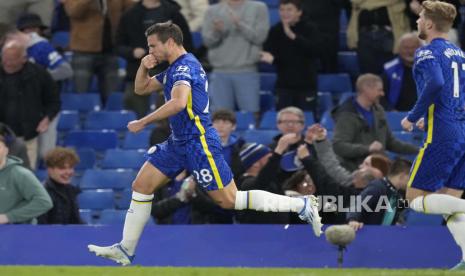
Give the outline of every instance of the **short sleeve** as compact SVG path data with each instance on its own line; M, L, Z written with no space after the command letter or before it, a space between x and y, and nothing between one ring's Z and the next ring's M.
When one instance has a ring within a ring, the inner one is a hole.
M177 65L173 73L172 77L173 83L173 87L177 85L186 85L190 87L192 86L194 72L195 68L185 64L179 64L181 65Z
M165 77L166 75L166 71L162 72L153 76L152 78L155 78L159 83L164 84Z

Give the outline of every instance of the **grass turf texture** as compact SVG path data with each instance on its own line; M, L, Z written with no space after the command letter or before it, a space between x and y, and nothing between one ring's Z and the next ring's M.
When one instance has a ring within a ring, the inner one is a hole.
M170 275L204 276L213 275L211 276L234 275L247 276L251 275L282 276L293 276L316 275L320 276L345 275L361 276L368 275L378 276L383 275L397 275L402 276L417 275L421 276L438 275L454 275L461 274L444 270L435 269L401 270L375 269L314 269L258 268L210 268L188 267L139 267L135 266L131 267L91 267L51 266L0 266L0 276L24 276L29 275L38 276L42 275L53 276L81 275L102 276L124 275L151 276L155 275L172 276Z

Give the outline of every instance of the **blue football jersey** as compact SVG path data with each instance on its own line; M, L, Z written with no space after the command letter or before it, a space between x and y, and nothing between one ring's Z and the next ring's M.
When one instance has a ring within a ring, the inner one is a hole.
M164 85L164 94L166 102L170 100L173 87L180 84L189 86L191 90L186 108L184 110L169 118L174 140L185 140L195 136L205 134L206 130L211 127L211 122L209 114L208 82L206 74L199 61L191 54L188 53L181 56L175 61L163 72L155 76L158 81Z
M463 133L463 126L465 122L465 55L463 51L452 43L444 39L436 38L429 44L419 48L416 52L414 61L413 74L416 84L418 96L418 101L408 116L409 121L416 122L419 118L424 117L427 130L427 134L429 138L427 142L431 142L433 137L464 140Z
M61 54L57 52L55 48L44 38L35 33L30 33L31 38L27 50L28 57L31 62L38 64L49 70L56 69L61 63L65 61L65 60Z

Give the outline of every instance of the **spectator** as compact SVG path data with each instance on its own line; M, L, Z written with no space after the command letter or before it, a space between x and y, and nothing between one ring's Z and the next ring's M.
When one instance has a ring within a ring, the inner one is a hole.
M200 31L202 24L204 20L205 14L208 8L209 4L208 0L175 0L181 7L181 12L187 21L189 25L189 27L192 32L196 32Z
M45 132L49 127L50 122L54 119L60 109L60 98L54 82L49 73L39 66L27 61L26 45L18 40L11 40L5 44L2 50L2 67L0 71L0 114L0 121L10 126L17 136L26 142L31 168L35 169L39 150L38 147L38 134Z
M54 8L54 0L39 0L41 1L33 0L16 0L12 1L0 1L0 22L12 25L14 25L18 17L23 13L27 12L31 12L39 15L42 21L47 27L51 26L52 19L52 15Z
M257 72L257 63L260 58L260 52L262 44L265 40L269 26L268 10L265 4L257 1L241 0L227 0L209 7L202 28L203 41L208 50L208 57L214 71L210 76L211 83L210 90L211 110L222 108L236 111L236 104L241 111L259 112L259 76Z
M277 177L280 165L280 161L283 154L289 146L295 143L298 138L293 132L289 134L284 135L279 139L276 147L273 151L265 145L255 143L245 144L240 153L241 160L244 168L244 173L239 179L237 184L238 190L246 191L258 189L278 194L283 194L282 184ZM249 210L245 210L237 212L237 218L240 223L252 223L285 224L289 222L289 213L266 213Z
M15 223L31 223L35 222L35 218L48 211L53 205L49 196L43 187L31 171L21 166L22 161L18 157L8 156L8 147L7 140L4 136L0 135L0 190L2 191L0 194L0 224Z
M397 45L398 40L402 34L410 31L410 26L406 11L406 5L405 0L352 0L352 14L349 22L348 31L348 47L357 49L361 73L368 73L381 74L383 70L383 64L393 58L394 45Z
M17 139L16 135L12 129L7 125L3 123L0 122L0 135L4 137L8 145L10 155L15 156L21 159L22 161L22 165L27 168L30 169L30 163L29 158L27 154L27 149L26 145L24 141L20 139Z
M333 73L337 72L337 55L339 48L340 22L341 10L343 6L343 1L350 1L348 0L313 0L309 1L303 0L302 3L304 13L308 18L303 19L315 24L318 30L321 32L320 37L324 42L324 50L319 57L320 65L320 71L324 73ZM313 40L316 37L312 37Z
M360 193L360 202L365 202L370 209L369 211L364 208L359 211L351 212L347 214L347 220L350 226L357 230L363 227L364 224L389 225L395 224L399 215L398 202L402 199L401 190L405 190L409 179L410 169L412 164L409 160L398 159L393 162L390 172L387 177L373 181Z
M187 22L180 12L180 7L176 2L165 0L144 0L137 3L124 13L121 18L119 23L116 40L116 48L118 55L124 57L127 61L124 102L125 109L134 110L139 118L143 117L148 113L150 106L150 95L138 95L134 93L134 82L137 70L140 64L141 58L148 54L147 47L147 41L145 35L145 30L153 24L170 21L178 25L181 29L183 33L183 45L189 52L193 48L191 34ZM154 70L153 74L162 72L167 67L158 65Z
M390 160L383 155L376 153L368 155L355 171L351 172L342 166L333 150L331 143L327 138L327 130L317 123L308 128L306 136L312 139L315 150L318 156L318 159L323 167L339 185L347 187L352 186L357 189L363 189L372 180L381 178L386 176L389 170L390 164Z
M118 70L119 66L117 57L114 52L114 40L121 14L135 2L131 0L97 1L81 0L66 0L63 4L66 11L70 19L71 28L70 35L70 48L73 52L72 65L74 72L74 82L76 92L82 93L90 90L93 75L96 74L98 79L99 90L102 102L104 104L109 94L120 89L120 80L118 74Z
M264 44L264 52L261 53L261 61L276 65L277 71L276 93L277 97L276 109L279 110L285 107L291 106L295 106L308 111L313 111L317 116L316 107L317 73L317 59L324 50L324 45L320 34L313 25L307 21L301 20L302 14L302 5L301 0L281 0L279 10L281 21L272 27L269 32L268 37Z
M341 157L343 166L352 171L356 169L369 154L374 153L382 153L387 150L402 154L415 154L419 151L416 146L397 140L393 135L386 121L384 110L379 103L379 99L384 95L382 79L374 74L364 74L359 77L356 82L357 96L348 99L333 111L333 117L336 123L334 130L333 145L335 153Z
M219 109L212 114L212 122L213 126L217 131L222 143L223 151L223 155L227 163L231 168L235 177L235 181L243 172L243 170L239 154L240 150L245 142L242 138L240 138L233 134L233 132L236 128L236 117L233 111L223 109Z
M47 168L48 177L44 183L45 188L52 199L53 204L53 208L38 218L40 224L81 224L83 223L80 217L77 196L80 192L79 188L73 186L71 182L74 175L74 168L79 162L79 158L73 149L64 148L62 147L57 147L47 153L45 157L45 164Z
M399 39L398 52L398 57L384 64L384 75L387 93L386 94L383 101L383 105L389 110L404 111L410 111L416 102L417 96L416 86L412 76L412 68L416 49L417 49L421 46L421 42L416 33L406 33Z
M41 34L42 30L46 28L37 14L29 13L20 16L16 26L20 32L16 34L12 34L13 37L17 35L22 39L24 39L27 46L27 52L30 62L40 65L49 72L53 80L57 83L58 87L61 87L63 81L72 77L73 72L70 64L61 54L57 52L47 39L44 38ZM50 122L48 129L43 133L39 134L39 154L40 158L44 157L46 152L50 151L56 146L57 138L57 126L59 118L59 114Z

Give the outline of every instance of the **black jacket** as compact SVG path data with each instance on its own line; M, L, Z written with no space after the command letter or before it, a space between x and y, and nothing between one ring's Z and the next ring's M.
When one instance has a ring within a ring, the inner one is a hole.
M297 90L301 91L304 90L315 93L317 88L317 67L316 63L319 56L324 50L324 43L319 33L314 25L306 21L299 21L296 25L291 27L292 31L296 34L296 40L291 40L284 32L283 24L279 22L270 29L267 39L264 44L264 50L271 53L274 57L274 64L277 69L277 75L276 88Z
M27 140L34 138L38 135L36 129L40 121L47 116L51 120L56 116L60 109L61 103L58 91L55 83L49 73L40 66L29 62L26 62L22 70L17 73L18 79L17 95L13 98L8 96L6 92L5 79L7 76L3 68L0 68L0 121L9 125L18 136L23 137ZM20 107L20 110L14 110L10 107ZM7 118L15 118L11 122ZM7 114L7 112L12 112L15 114Z
M369 185L359 194L362 201L369 196L370 198L367 202L367 204L373 212L367 212L367 210L360 210L360 212L351 212L347 214L347 221L354 221L363 222L364 224L379 225L383 224L386 209L380 209L379 212L374 212L374 211L379 203L383 205L379 206L386 206L386 200L381 203L379 201L382 196L386 196L387 199L395 202L395 206L392 206L395 212L394 219L390 224L395 224L399 216L400 210L397 206L402 206L399 202L402 198L402 196L396 188L390 182L387 178L379 179L370 182Z
M39 224L83 224L79 214L79 208L77 199L77 195L80 193L80 189L71 185L65 185L57 183L53 180L49 178L45 180L44 185L53 202L53 208L46 213L40 216L38 219Z
M144 17L147 10L142 4L142 0L134 5L122 15L119 24L116 37L117 51L118 54L127 60L127 70L126 81L132 81L135 79L136 73L139 66L140 60L134 58L133 54L133 50L139 47L147 50L147 40L145 36L145 30L143 22ZM168 0L161 0L161 6L156 9L161 9L162 16L154 20L157 22L165 22L170 20L181 28L183 35L183 44L187 51L191 51L193 49L192 38L187 21L180 12L180 7L176 2Z

